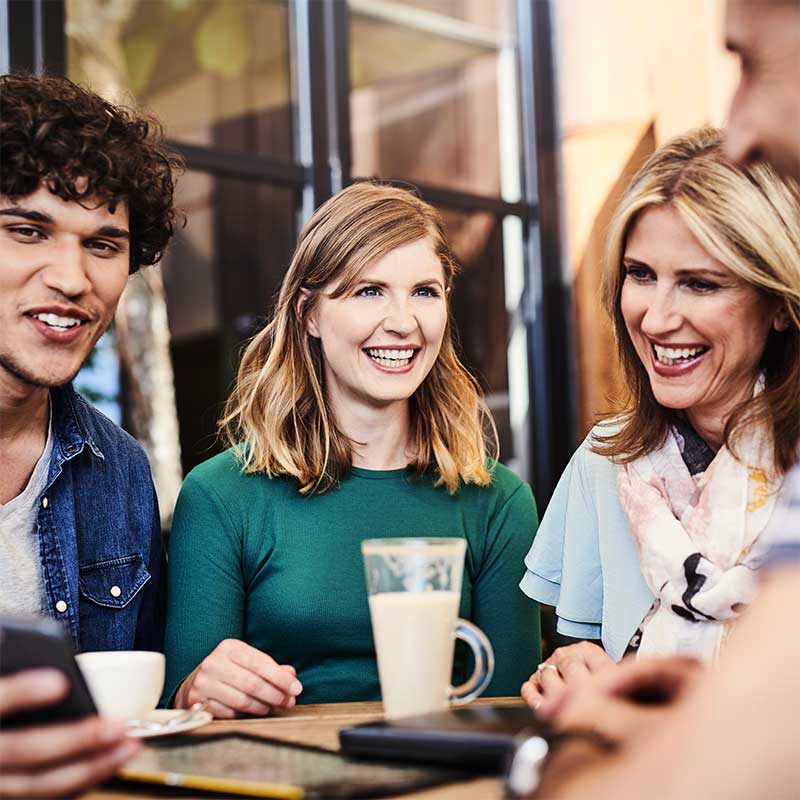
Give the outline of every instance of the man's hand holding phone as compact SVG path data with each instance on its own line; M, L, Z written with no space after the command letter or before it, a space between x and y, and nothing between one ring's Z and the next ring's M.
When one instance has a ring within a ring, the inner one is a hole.
M7 727L0 722L0 797L61 797L76 794L112 776L119 767L139 750L141 743L132 739L125 739L125 723L92 715L82 719L27 727ZM64 674L56 669L28 669L9 675L0 676L0 721L19 713L52 706L63 700L69 690L69 683Z
M62 626L52 620L0 617L0 797L63 797L77 794L112 776L118 768L141 749L138 741L126 738L125 722L99 717L89 690L72 654L72 646Z

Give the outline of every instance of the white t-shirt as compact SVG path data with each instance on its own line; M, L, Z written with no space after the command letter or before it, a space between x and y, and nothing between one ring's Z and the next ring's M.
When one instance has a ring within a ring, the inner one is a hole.
M52 419L48 426L47 440L43 451L26 486L20 494L5 504L0 504L0 614L44 614L45 608L43 582L38 532L36 524L39 498L46 484L53 446Z

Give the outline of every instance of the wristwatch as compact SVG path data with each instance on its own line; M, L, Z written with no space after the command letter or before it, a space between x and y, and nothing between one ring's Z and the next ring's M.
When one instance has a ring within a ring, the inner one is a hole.
M515 746L506 772L505 787L507 796L514 798L530 797L540 785L542 772L548 757L559 744L568 740L579 740L586 741L607 752L613 752L617 747L617 743L596 731L584 729L568 729L561 731L547 730L543 736L542 732L523 731L515 739Z
M538 787L541 780L541 771L550 748L548 743L541 735L531 735L526 738L518 737L523 740L517 745L510 760L506 778L506 792L512 797L525 797L533 793Z

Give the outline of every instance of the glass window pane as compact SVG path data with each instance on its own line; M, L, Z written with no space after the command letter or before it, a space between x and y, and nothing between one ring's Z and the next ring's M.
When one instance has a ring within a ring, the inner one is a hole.
M120 373L119 359L116 348L116 334L113 324L96 344L74 379L74 388L84 396L109 418L118 424L122 424Z
M152 111L166 126L169 136L180 141L290 159L292 155L292 99L289 42L289 12L287 3L274 0L128 0L124 2L104 2L100 0L66 0L67 63L69 77L92 88L111 99L124 100L132 95L138 105Z
M354 176L403 179L491 196L501 196L510 201L519 200L519 158L515 47L511 0L387 2L383 0L350 0L351 82L351 112Z
M188 171L178 183L178 204L187 216L187 225L176 236L165 257L163 269L169 319L183 464L187 471L220 449L215 439L216 422L233 380L241 347L269 315L277 289L289 263L294 245L296 196L291 190Z
M486 393L487 401L495 419L500 439L501 460L505 463L514 463L519 447L511 425L507 344L509 340L509 315L506 309L504 267L507 245L503 222L492 214L464 212L440 208L453 254L462 270L456 278L451 301L460 345L459 352L468 369L477 377Z
M494 0L402 0L403 5L425 12L433 12L468 23L476 23L476 14L480 13L480 25L498 32L508 33L511 29L511 6L507 3L499 3Z

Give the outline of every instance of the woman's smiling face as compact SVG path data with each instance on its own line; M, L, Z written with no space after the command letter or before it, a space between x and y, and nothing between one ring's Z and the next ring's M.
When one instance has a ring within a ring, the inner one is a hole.
M447 324L447 308L444 270L430 240L421 239L397 248L370 264L353 287L340 297L330 297L335 285L326 286L320 294L307 322L309 333L320 340L323 355L327 396L334 407L343 402L379 407L398 402L406 403L427 376L437 359Z
M770 329L781 328L779 306L708 253L699 243L673 207L662 204L642 211L628 237L623 259L625 274L621 295L621 310L629 336L647 372L655 398L663 407L686 410L690 421L703 420L705 428L712 419L723 425L731 411L751 394Z

